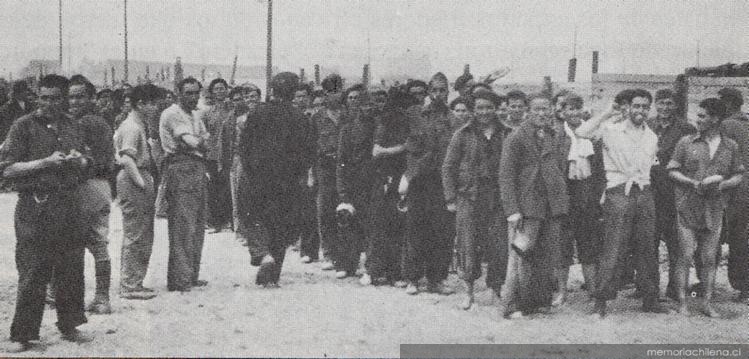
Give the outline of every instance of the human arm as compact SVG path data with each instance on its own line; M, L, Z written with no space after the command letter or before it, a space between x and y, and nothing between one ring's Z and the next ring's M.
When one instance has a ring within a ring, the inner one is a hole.
M597 139L600 127L605 123L609 121L613 118L621 115L618 105L612 104L607 110L596 116L582 123L574 132L579 137L589 139Z
M461 131L459 131L454 133L449 143L442 166L441 171L444 196L448 209L454 209L456 201L458 185L458 175L460 162L462 158L462 140Z
M517 180L518 170L520 164L523 147L522 141L520 140L518 131L514 131L507 138L503 146L500 163L498 179L500 188L500 195L502 206L505 213L510 214L507 218L508 222L516 222L520 220L522 216L519 204Z

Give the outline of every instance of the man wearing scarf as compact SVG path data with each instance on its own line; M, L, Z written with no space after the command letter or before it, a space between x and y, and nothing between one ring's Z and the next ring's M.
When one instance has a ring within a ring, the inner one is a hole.
M454 292L442 283L447 277L451 256L452 243L454 236L454 215L447 210L443 195L443 190L440 170L448 144L454 129L450 127L449 108L447 104L448 90L448 81L444 74L436 73L429 82L429 97L426 103L410 107L407 111L410 128L406 143L407 153L407 168L402 177L399 186L399 193L408 203L406 239L406 250L403 268L404 279L408 282L406 293L413 295L418 293L418 280L425 276L429 282L428 291L443 294L450 294Z

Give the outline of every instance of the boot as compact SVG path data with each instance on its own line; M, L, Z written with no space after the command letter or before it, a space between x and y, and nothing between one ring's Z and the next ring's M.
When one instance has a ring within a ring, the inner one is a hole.
M111 314L112 310L111 309L109 293L111 276L111 261L99 261L95 262L96 280L96 290L94 299L86 309L94 314Z

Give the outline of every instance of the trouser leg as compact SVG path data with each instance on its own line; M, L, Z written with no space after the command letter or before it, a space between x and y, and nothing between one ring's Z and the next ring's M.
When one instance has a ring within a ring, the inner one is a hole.
M63 250L57 253L54 269L55 273L55 293L56 301L55 306L57 313L57 327L63 332L71 330L80 325L86 322L84 311L84 250L82 247Z
M338 204L338 198L335 186L335 168L330 168L318 167L317 172L318 180L316 208L318 230L324 259L334 259L336 249L332 243L336 242L337 229L335 209Z
M648 301L652 301L657 300L659 293L659 283L658 248L652 244L655 243L655 211L653 193L648 189L641 191L634 188L630 194L636 202L636 209L634 215L633 225L634 235L632 239L636 253L635 256L637 272L637 286L643 295L643 300Z
M744 292L749 292L749 240L747 234L747 225L749 221L749 201L742 197L749 196L747 193L740 193L741 198L734 201L729 208L729 212L726 222L726 241L729 245L728 270L729 282L734 289ZM748 191L745 186L741 186L739 190Z
M146 275L152 251L154 236L154 184L150 175L146 172L141 173L146 185L144 189L138 188L130 179L123 170L118 176L118 188L120 188L120 206L123 218L123 234L121 252L121 266L120 289L135 289L141 286Z
M619 287L619 279L621 267L630 251L629 242L632 233L634 204L629 197L625 195L623 189L615 188L606 191L606 199L603 205L604 217L604 235L602 249L598 264L598 271L596 275L596 285L593 297L599 300L610 300L616 298Z

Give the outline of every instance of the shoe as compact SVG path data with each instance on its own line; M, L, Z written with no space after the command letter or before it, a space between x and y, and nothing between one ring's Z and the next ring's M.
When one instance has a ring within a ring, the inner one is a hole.
M326 261L322 263L321 268L322 270L327 271L332 270L334 269L334 265L333 263L329 261Z
M306 256L302 256L300 260L301 262L307 264L307 263L311 263L312 261L310 257L311 256L304 255Z
M61 337L63 340L80 344L90 342L94 340L94 337L90 334L86 333L74 328L70 330L66 330L62 332Z
M405 288L409 285L408 284L406 281L400 280L398 280L393 283L393 284L394 287L399 288Z
M699 298L703 297L704 293L704 288L701 282L698 282L689 287L688 294L689 295L693 297L697 297Z
M602 319L606 316L607 312L607 305L606 301L602 300L596 300L594 307L591 313L591 315L598 317L600 319Z
M704 315L710 318L719 318L720 314L716 311L715 311L710 303L705 303L707 304L703 304L702 308L700 310Z
M150 293L155 292L155 290L151 288L145 287L141 285L138 285L136 288L137 291L145 292L149 292Z
M566 302L566 293L558 292L554 294L553 299L551 305L554 307L558 307L562 305Z
M685 301L683 302L682 302L677 305L676 312L679 314L685 315L689 314L688 307L686 301Z
M522 319L524 315L523 315L522 311L514 311L510 313L507 316L508 319Z
M208 285L208 281L202 280L197 280L191 285L194 287L203 287Z
M347 277L348 276L348 272L344 271L338 271L335 273L335 277L338 279L343 279Z
M19 353L24 352L30 349L31 348L31 344L27 341L19 342L15 341L11 341L4 345L3 346L2 351L6 353Z
M405 290L406 294L410 295L414 295L418 294L419 291L417 286L416 285L412 283L408 283Z
M742 303L746 305L749 305L749 291L744 291L740 292L736 299L737 302Z
M190 292L191 291L191 287L169 287L168 285L167 290L171 292L172 292L176 291L184 293ZM120 296L126 299L143 299L141 298L127 298L122 296L122 293ZM156 295L152 293L151 293L155 298ZM145 294L147 294L144 292L140 292Z
M86 310L94 314L111 314L112 311L108 295L100 295L96 294L94 299L89 305Z
M119 297L124 299L139 300L148 300L152 299L156 297L156 293L136 290L126 290L122 289L120 293ZM169 288L169 291L183 291L181 292L189 291L189 287L185 290L177 288L178 289Z
M552 312L551 307L547 306L543 306L536 309L535 312L539 314L551 314Z
M269 256L265 256L257 272L256 277L256 282L255 280L256 285L260 285L264 286L272 282L273 274L275 265L275 261ZM270 257L270 261L265 259Z
M444 283L440 282L438 283L429 283L428 288L428 292L443 295L450 295L455 293L454 289L451 288L447 286Z
M642 310L643 312L650 313L665 314L669 314L670 310L664 306L660 304L657 300L654 300L654 301L643 303Z
M372 284L372 280L370 275L365 273L365 274L361 275L363 276L359 279L359 283L363 286L368 286Z

